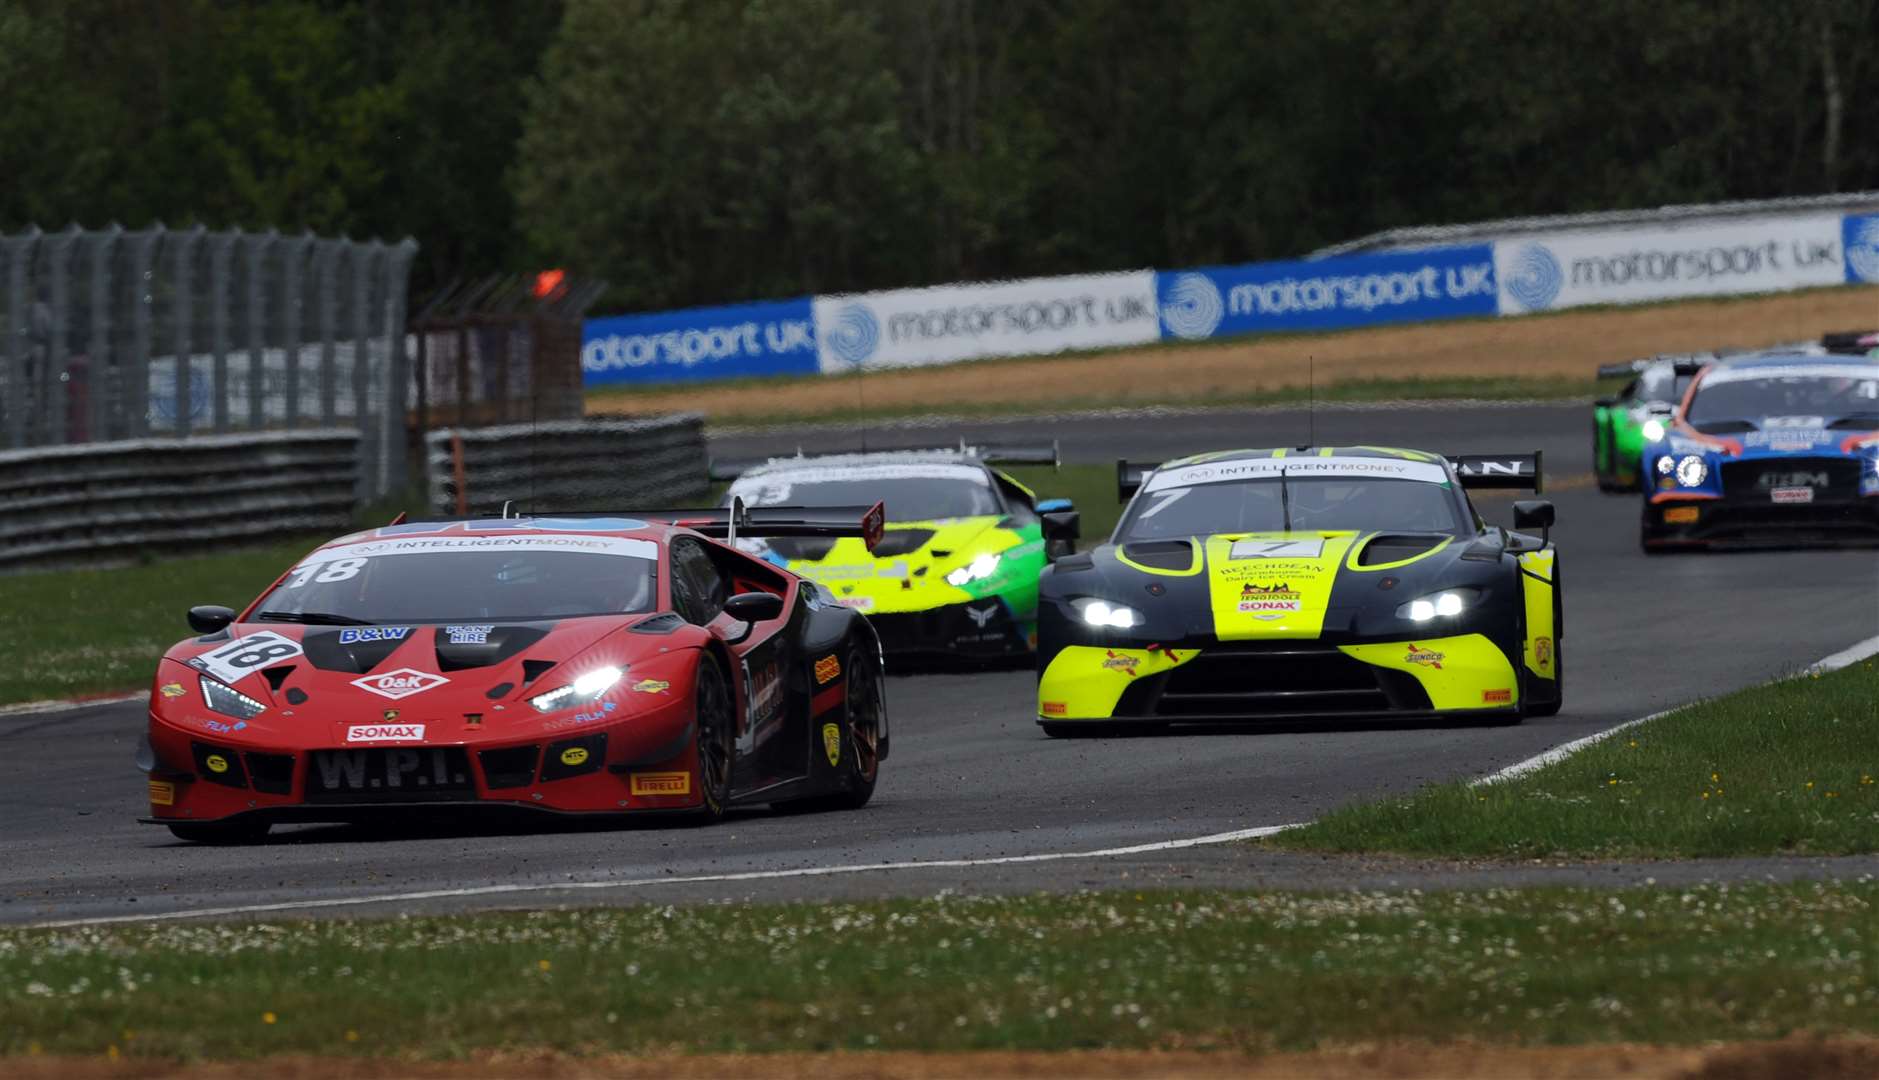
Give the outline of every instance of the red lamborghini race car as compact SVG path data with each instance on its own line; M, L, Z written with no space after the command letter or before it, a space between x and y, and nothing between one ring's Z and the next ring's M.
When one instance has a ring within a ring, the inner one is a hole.
M150 819L186 841L258 841L275 822L352 821L400 810L504 807L570 814L684 811L715 818L737 804L786 803L858 808L869 800L889 745L878 640L868 623L811 582L731 547L737 536L862 536L871 548L882 532L882 508L748 508L734 507L623 518L567 516L396 523L334 540L303 558L240 614L223 607L194 607L188 621L199 634L172 647L158 664L138 766L149 774Z

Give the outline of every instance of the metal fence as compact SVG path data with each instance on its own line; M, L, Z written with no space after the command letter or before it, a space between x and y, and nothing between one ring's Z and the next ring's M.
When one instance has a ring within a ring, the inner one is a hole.
M340 425L359 428L359 496L370 497L403 487L407 383L404 340L407 277L418 245L261 233L164 228L82 230L75 225L54 234L33 229L0 238L0 448Z
M528 512L665 508L695 505L708 494L707 456L702 414L686 413L635 420L577 420L463 429L441 429L427 434L427 469L429 496L433 510L446 514L502 514L506 502Z
M0 452L0 570L120 562L140 554L203 550L215 544L342 530L350 524L357 482L360 432L350 429L131 440Z
M458 426L573 419L583 414L581 353L582 315L606 287L605 282L571 279L557 270L541 274L495 277L472 282L456 282L423 299L412 316L415 424L424 431L435 421Z

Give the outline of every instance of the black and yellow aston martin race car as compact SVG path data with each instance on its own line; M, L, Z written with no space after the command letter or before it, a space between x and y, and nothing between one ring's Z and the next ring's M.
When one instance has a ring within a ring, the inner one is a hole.
M1361 446L1215 452L1153 466L1118 462L1119 494L1128 504L1109 542L1051 564L1040 582L1038 720L1049 736L1092 734L1144 725L1264 721L1472 718L1501 722L1557 713L1562 703L1562 615L1551 503L1536 500L1514 502L1515 532L1485 523L1465 488L1540 489L1540 454L1445 457L1409 450Z

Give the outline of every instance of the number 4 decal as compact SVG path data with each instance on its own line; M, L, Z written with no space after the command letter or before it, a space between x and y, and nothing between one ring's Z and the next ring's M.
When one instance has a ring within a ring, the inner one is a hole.
M231 684L261 668L302 654L301 646L293 640L272 631L259 631L238 638L210 652L191 659L189 664L221 681Z

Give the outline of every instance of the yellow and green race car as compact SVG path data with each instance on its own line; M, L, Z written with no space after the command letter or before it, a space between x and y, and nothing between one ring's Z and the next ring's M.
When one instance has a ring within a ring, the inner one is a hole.
M1465 486L1540 490L1540 454L1446 458L1418 451L1368 447L1303 447L1204 454L1154 466L1118 462L1119 495L1129 503L1109 542L1054 562L1040 581L1037 717L1046 734L1061 737L1153 725L1283 720L1478 718L1501 723L1558 712L1563 700L1562 617L1552 504L1537 499L1513 504L1515 529L1539 529L1538 537L1489 525L1477 514Z
M1031 490L993 466L1001 464L1058 464L1056 446L1030 448L969 447L775 458L747 468L713 463L714 479L736 477L723 498L742 498L747 505L842 506L862 497L885 504L885 534L872 551L852 539L807 538L741 542L755 553L825 587L836 603L865 614L889 655L944 655L977 660L1026 655L1035 647L1038 577L1051 560L1073 551L1079 517L1069 500L1039 500Z

